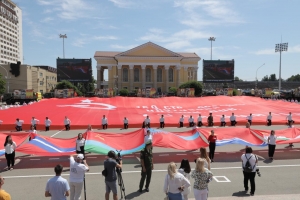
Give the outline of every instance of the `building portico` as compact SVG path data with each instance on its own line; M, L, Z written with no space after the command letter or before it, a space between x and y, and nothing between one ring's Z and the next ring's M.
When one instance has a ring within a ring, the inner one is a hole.
M176 53L150 42L149 42L124 52L105 52L97 51L94 57L97 62L97 89L104 88L104 87L121 89L125 88L131 91L141 88L154 88L159 92L168 92L170 87L179 87L180 84L190 80L197 80L198 62L200 58L196 53ZM104 70L108 69L108 82L104 82Z

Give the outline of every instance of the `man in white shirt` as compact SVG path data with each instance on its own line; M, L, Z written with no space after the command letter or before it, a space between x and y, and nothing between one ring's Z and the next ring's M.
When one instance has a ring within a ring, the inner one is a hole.
M245 152L246 153L241 156L243 170L244 180L244 186L246 193L248 190L248 182L250 179L251 188L250 195L253 196L255 192L255 177L257 169L257 165L258 159L256 155L252 154L252 148L250 147L246 147ZM247 161L249 161L250 167L247 167L246 165Z
M183 114L179 120L179 124L180 124L179 128L182 128L183 126L184 121L184 117Z
M146 143L151 141L152 143L153 135L154 134L151 134L150 130L147 130L147 132L144 138L144 142L146 145Z
M15 123L16 125L16 131L22 131L22 124L25 122L23 120L19 120L19 118L17 118Z
M221 118L220 117L221 127L225 127L226 124L225 120L225 116L223 114Z
M202 121L202 117L200 113L197 119L197 126L200 127L203 125Z
M271 126L272 124L272 116L270 111L269 114L267 117L267 126Z
M127 118L125 116L123 121L124 125L124 129L128 129L128 124L129 122Z
M286 118L288 122L289 127L292 127L292 123L294 123L294 121L293 121L291 112L289 112L289 114Z
M81 195L81 191L82 191L85 174L85 172L89 171L89 167L84 159L84 155L82 154L76 154L70 156L70 175L69 179L70 185L70 199L73 200L79 200ZM76 160L75 160L73 156L76 156Z
M188 120L189 122L189 127L193 127L194 125L194 117L193 119L192 114Z
M249 116L247 116L248 123L249 121L250 127L252 125L252 121L253 117L252 119L252 114L251 112Z
M65 116L64 123L66 131L69 131L70 129L70 125L71 121L69 120L67 116Z
M52 122L48 117L46 117L45 122L45 128L46 130L44 131L49 131L50 126Z
M36 126L39 122L39 120L37 119L34 118L36 117L32 117L31 124L34 128L36 131Z
M107 129L108 124L108 120L105 115L103 115L102 122L102 127L103 129Z
M148 115L144 121L145 125L146 128L150 128L150 119Z
M233 112L231 117L230 115L230 118L231 126L235 126L237 124L236 119L236 117Z
M164 120L164 115L161 115L161 117L159 121L160 123L160 128L163 129L165 125Z
M67 200L68 195L69 197L69 192L70 188L67 180L61 177L62 169L63 171L63 166L61 165L57 165L54 169L56 176L48 180L45 191L45 197L51 197L51 200Z

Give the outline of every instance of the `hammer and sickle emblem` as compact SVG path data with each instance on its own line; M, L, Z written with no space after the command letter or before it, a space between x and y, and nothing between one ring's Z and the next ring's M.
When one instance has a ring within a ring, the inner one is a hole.
M102 137L98 134L94 137L97 138L98 138L104 141L104 138Z

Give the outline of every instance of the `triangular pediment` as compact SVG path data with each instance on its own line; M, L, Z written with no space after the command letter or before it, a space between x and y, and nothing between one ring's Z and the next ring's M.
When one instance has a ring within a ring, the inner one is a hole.
M141 45L129 50L116 55L116 57L182 57L181 55L171 51L158 45L151 42L147 42L147 43Z

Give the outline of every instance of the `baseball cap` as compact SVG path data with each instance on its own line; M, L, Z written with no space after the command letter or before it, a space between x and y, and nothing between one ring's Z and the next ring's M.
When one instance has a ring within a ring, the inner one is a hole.
M84 155L82 154L78 154L77 157L79 159L84 159Z

